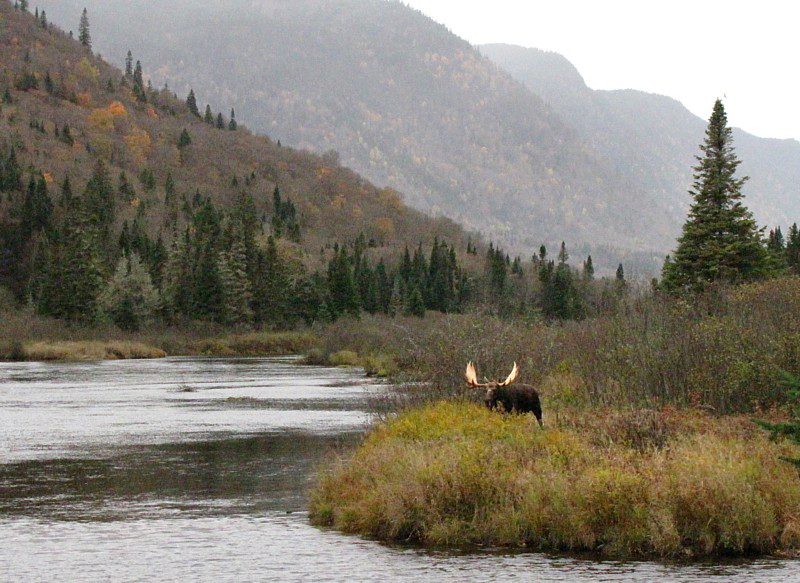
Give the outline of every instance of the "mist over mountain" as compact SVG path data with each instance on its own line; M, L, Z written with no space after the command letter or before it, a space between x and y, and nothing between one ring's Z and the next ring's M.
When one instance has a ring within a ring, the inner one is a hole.
M690 201L687 191L692 182L692 167L705 131L706 121L696 116L674 99L634 90L594 91L588 87L575 67L561 55L536 49L503 44L480 46L481 52L526 85L574 128L592 147L649 196L664 197L671 221L679 225L683 220ZM751 178L744 188L747 203L761 224L766 226L787 225L797 220L800 191L800 141L760 138L734 128L734 145L742 162L739 172Z
M407 202L433 215L447 215L524 254L565 239L575 252L599 254L607 265L622 259L650 264L672 248L688 207L691 170L705 124L674 100L633 91L597 92L587 88L579 73L562 57L553 54L480 49L504 68L489 61L480 51L419 12L398 3L381 0L237 0L197 3L181 0L157 5L139 0L45 0L38 3L62 28L76 28L81 9L88 7L96 51L120 64L130 49L158 88L165 83L182 98L192 86L202 109L209 102L214 111L236 109L237 118L282 143L323 153L335 149L340 161L376 183L401 190ZM790 202L797 194L800 143L762 140L737 132L736 141L745 172L753 176L747 187L747 201L763 224L785 224L792 220Z

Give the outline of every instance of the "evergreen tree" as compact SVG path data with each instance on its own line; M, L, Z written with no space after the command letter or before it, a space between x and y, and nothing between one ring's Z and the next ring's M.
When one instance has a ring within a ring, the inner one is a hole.
M192 272L192 263L189 251L190 243L189 230L174 239L168 253L164 267L162 283L163 308L168 319L175 321L178 316L191 316L193 303L192 288L193 283Z
M40 24L41 27L46 30L48 26L48 22L46 16L46 14L44 10L42 10L39 20Z
M424 318L426 310L422 294L418 286L414 288L409 297L408 303L406 307L406 315L412 315L420 318Z
M19 0L19 8L24 12L28 12L29 2L28 0Z
M237 130L237 123L235 119L235 113L233 108L231 111L231 115L228 127L229 130L233 131Z
M666 264L662 276L664 287L669 290L697 289L708 283L718 281L734 283L756 279L769 274L768 256L761 239L761 234L750 212L743 204L741 189L748 177L737 179L734 175L740 163L735 154L732 144L731 130L727 125L727 117L721 101L717 100L706 131L705 143L699 147L704 155L696 157L699 163L695 168L694 183L690 193L694 199L675 252L670 263Z
M211 110L210 105L207 104L205 111L204 119L205 123L206 123L213 126L215 122L215 119Z
M219 129L225 129L226 125L223 117L221 113L221 112L217 114L216 123L216 128Z
M197 104L195 95L193 90L191 88L186 100L186 104L191 114L197 117L200 117L200 115Z
M133 61L132 54L130 50L128 50L127 55L125 61L125 77L129 79L133 79Z
M99 295L98 304L102 314L108 317L123 330L136 331L153 317L159 307L159 293L152 283L151 276L135 251L119 259L113 276Z
M45 271L39 308L41 312L54 317L90 323L96 321L98 314L98 297L103 284L103 262L101 256L99 243L100 239L92 222L83 208L80 199L74 197L66 211L63 223L56 234L52 254Z
M269 235L265 251L257 254L256 262L254 293L255 319L258 324L266 324L276 328L283 328L288 326L291 320L289 311L291 286L287 267L279 254L275 239Z
M583 276L585 280L590 281L594 280L594 270L593 263L591 255L589 255L583 265Z
M53 212L53 206L48 191L45 179L40 172L37 179L32 174L23 204L21 220L21 233L24 240L27 240L34 232L44 230L48 228L50 224L50 219Z
M190 145L192 141L191 137L186 128L183 128L179 137L178 142L178 149L182 149Z
M350 258L345 248L336 251L328 267L328 281L331 304L330 308L333 314L337 317L344 314L353 315L358 315L361 307L361 303L355 282Z
M88 9L84 8L80 19L79 26L79 33L78 38L80 43L85 47L91 49L92 44L91 39L89 28L89 23L87 10Z
M132 88L134 95L138 101L143 102L147 101L146 91L144 86L142 66L139 60L137 60L133 74L133 88Z
M115 216L114 191L106 167L102 160L98 160L91 177L87 184L84 199L84 203L89 219L99 227L101 233L107 233L114 222Z
M789 229L787 239L785 255L787 265L794 274L800 275L800 230L795 222Z
M230 249L219 254L218 267L222 288L223 303L222 320L229 324L242 324L249 323L253 318L253 311L251 305L253 298L251 283L248 277L247 266L247 259L244 242L241 236L235 237Z
M796 444L800 445L800 378L785 372L783 384L787 388L789 398L792 403L789 420L780 422L770 422L762 420L755 420L756 424L765 429L771 432L771 436L774 440L778 437L787 437ZM794 464L800 472L800 458L796 458L783 457L782 460Z

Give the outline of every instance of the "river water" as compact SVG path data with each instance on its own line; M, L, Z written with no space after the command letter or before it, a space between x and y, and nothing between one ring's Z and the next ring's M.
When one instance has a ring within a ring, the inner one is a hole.
M367 399L386 389L365 381L354 370L299 366L289 358L229 359L172 358L159 360L82 363L0 363L0 581L397 581L408 582L429 581L800 581L800 562L770 559L698 564L608 561L507 551L434 552L415 548L390 546L309 526L306 512L308 492L316 467L332 454L355 446L368 424Z

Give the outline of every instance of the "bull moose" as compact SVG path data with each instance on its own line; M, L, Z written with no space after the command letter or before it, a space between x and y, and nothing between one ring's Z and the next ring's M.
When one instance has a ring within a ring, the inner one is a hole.
M525 384L519 384L511 386L517 377L519 369L515 361L511 372L505 380L501 382L499 380L489 381L487 378L485 383L478 383L476 370L471 360L466 367L465 379L468 385L473 388L486 388L486 393L484 399L485 404L491 409L496 409L500 403L506 412L526 413L533 412L541 428L543 427L541 402L537 390L532 386Z

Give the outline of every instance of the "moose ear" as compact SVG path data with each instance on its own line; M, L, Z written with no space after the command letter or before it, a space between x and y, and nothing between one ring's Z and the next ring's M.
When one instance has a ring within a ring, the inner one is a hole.
M518 365L514 362L511 373L508 376L502 383L499 383L499 386L506 386L512 383L517 377L519 370Z

